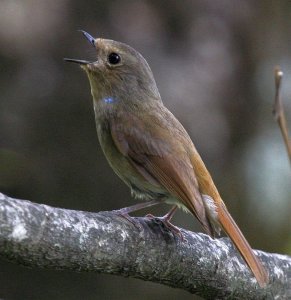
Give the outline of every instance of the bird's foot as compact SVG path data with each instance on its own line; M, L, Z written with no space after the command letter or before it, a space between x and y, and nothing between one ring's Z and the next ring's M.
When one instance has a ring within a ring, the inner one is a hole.
M133 217L130 216L129 213L145 208L150 206L155 205L160 203L160 201L156 200L152 200L150 201L144 202L133 205L129 207L122 208L118 210L113 210L112 212L121 217L122 217L132 224L138 229L142 229L142 225Z
M174 236L178 235L181 240L181 241L185 241L185 239L180 229L171 223L170 221L177 208L175 205L167 214L162 217L157 217L151 214L148 214L144 217L148 218L158 220L163 223L163 224Z
M139 230L143 229L142 228L142 225L133 217L132 217L126 212L122 209L118 209L120 210L113 210L112 212L120 217L124 218L126 220L133 225L135 225L133 226Z

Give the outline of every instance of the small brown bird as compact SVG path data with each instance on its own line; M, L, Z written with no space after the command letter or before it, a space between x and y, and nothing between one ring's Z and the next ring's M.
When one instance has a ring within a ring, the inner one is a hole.
M82 31L85 36L96 49L96 61L90 61L74 59L65 59L66 61L78 63L86 72L90 82L93 99L97 130L99 141L105 155L110 165L115 172L130 188L135 197L146 201L118 211L125 215L132 211L163 202L174 205L169 213L161 219L174 233L179 231L170 221L177 207L181 208L193 214L199 221L206 232L212 237L222 229L226 232L234 243L262 288L268 284L268 274L226 208L212 179L202 160L185 129L169 110L163 104L150 67L142 55L128 45L116 41L98 38L94 39L88 32Z

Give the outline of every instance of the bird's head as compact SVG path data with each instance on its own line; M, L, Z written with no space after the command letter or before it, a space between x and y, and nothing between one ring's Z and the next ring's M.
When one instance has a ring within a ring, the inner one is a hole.
M112 40L100 38L94 38L86 32L81 31L90 43L95 48L96 54L96 59L92 61L65 58L65 61L77 63L86 71L90 82L92 95L95 102L102 101L114 102L115 101L145 101L145 99L151 99L160 100L159 93L151 70L148 64L141 54L126 44Z

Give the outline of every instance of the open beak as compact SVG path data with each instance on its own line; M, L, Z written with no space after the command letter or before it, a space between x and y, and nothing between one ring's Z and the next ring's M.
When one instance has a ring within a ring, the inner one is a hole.
M70 62L77 63L81 65L86 65L92 63L92 62L84 60L77 59L65 58L63 59L67 62ZM90 34L83 30L78 30L83 33L83 34L90 43L91 44L95 47L95 40Z
M69 58L65 58L63 59L67 62L70 62L77 63L81 65L86 65L92 63L92 62L84 60L74 59Z

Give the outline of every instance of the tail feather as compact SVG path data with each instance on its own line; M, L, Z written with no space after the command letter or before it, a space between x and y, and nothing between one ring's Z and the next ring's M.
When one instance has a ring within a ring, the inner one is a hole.
M224 230L233 242L239 251L249 267L253 273L259 284L262 288L266 286L269 282L269 278L268 274L266 270L263 266L261 262L255 255L252 249L235 222L225 207L224 203L220 203L217 211L218 215L219 222Z

